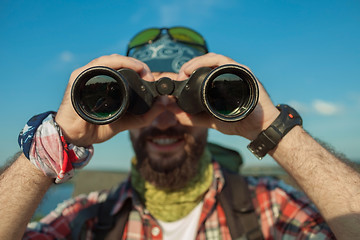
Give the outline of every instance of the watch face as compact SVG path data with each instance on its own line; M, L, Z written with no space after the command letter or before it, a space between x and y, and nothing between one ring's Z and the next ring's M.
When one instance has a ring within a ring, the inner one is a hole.
M278 118L274 121L272 125L275 125L279 131L280 132L282 133L282 137L284 137L294 126L298 125L302 126L302 119L296 110L291 107L287 105L281 104L276 107L280 110L280 114Z

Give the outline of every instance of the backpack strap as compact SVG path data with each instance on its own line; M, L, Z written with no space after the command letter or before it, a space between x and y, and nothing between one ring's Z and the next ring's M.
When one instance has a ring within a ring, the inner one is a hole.
M121 229L122 234L124 230L130 213L132 208L132 202L130 198L129 198L125 200L124 204L119 213L115 216L113 216L110 214L113 207L115 203L109 203L103 206L110 209L103 209L100 213L98 220L99 220L94 230L94 240L101 240L105 239L106 235L114 228L115 224L117 225L117 229Z
M234 150L220 145L215 143L207 142L207 147L211 153L213 159L214 159L219 163L221 167L228 170L232 172L239 172L240 170L240 166L241 166L243 162L242 157L239 152L238 152Z
M71 234L71 239L78 240L85 239L86 237L86 222L90 219L95 218L99 212L100 204L95 204L78 212L77 216L70 222Z
M110 192L105 201L95 204L87 208L81 210L70 224L72 231L71 235L74 240L86 238L86 222L91 219L98 218L98 220L93 230L94 236L93 240L104 239L114 226L116 222L120 228L124 230L128 219L128 217L132 208L132 202L130 198L129 198L124 201L124 205L119 213L114 216L110 214L114 206L118 199L122 187L119 187Z
M246 180L240 175L236 173L231 173L225 170L223 170L225 180L225 184L223 189L219 195L219 200L222 207L225 213L227 222L232 239L238 239L259 240L264 239L262 233L261 228L256 215L255 210L253 206L250 192Z

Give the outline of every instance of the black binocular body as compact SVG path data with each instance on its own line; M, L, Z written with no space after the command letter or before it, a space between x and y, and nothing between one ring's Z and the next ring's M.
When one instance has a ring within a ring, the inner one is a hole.
M251 113L258 101L258 85L255 76L248 70L240 65L223 65L214 69L207 67L203 67L196 70L188 79L181 81L176 81L166 77L161 78L155 82L151 82L141 79L139 75L134 71L130 69L124 69L116 70L106 67L101 66L89 68L79 74L72 87L71 96L73 106L77 113L85 120L94 124L107 124L121 118L124 114L129 113L137 115L146 113L151 107L156 97L164 95L170 95L176 98L178 106L184 111L190 114L195 114L206 111L214 117L223 121L232 122L241 120Z

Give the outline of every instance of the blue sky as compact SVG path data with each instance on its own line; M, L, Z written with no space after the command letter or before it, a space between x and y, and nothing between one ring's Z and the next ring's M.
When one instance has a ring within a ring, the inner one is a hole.
M236 0L224 1L213 0L123 1L34 1L2 0L0 4L0 53L1 89L0 102L1 106L0 129L0 165L19 149L17 142L17 135L25 123L32 115L49 110L57 110L62 98L69 76L73 70L100 56L114 53L125 54L127 41L141 29L158 26L164 27L183 25L197 30L206 38L210 51L226 55L250 67L267 89L275 103L287 103L295 107L301 114L304 120L304 128L314 136L324 140L353 160L360 160L360 21L360 2L356 0L350 1L311 1L307 0L299 1ZM92 169L127 169L132 152L126 131L118 135L108 142L96 145L94 158L87 168ZM274 163L269 157L260 162L251 155L246 148L248 141L236 136L226 136L211 130L209 139L242 151L246 164L250 165Z

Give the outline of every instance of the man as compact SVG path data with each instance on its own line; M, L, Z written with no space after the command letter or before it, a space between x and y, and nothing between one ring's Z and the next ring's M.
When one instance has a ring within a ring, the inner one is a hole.
M76 77L84 70L94 66L106 66L113 69L129 68L135 71L146 81L155 81L163 77L179 80L187 79L199 67L216 67L226 64L240 64L225 56L207 52L206 44L196 35L196 41L191 40L192 33L176 34L183 29L173 32L169 29L161 29L151 36L141 33L129 45L128 57L119 55L103 56L72 73L63 101L56 114L49 114L38 116L31 122L39 122L35 130L29 124L23 131L20 142L25 152L2 174L0 187L1 191L0 202L1 215L0 222L0 239L20 239L25 232L24 239L69 239L72 233L82 231L82 237L92 237L94 228L101 218L100 214L87 218L84 225L78 226L77 217L85 212L92 214L91 208L106 198L107 193L99 192L70 200L36 225L32 224L25 230L28 222L42 198L53 182L62 182L73 174L73 168L88 162L92 154L92 144L106 141L121 131L129 130L136 156L132 161L132 168L129 181L119 187L111 206L111 216L119 214L126 209L130 209L124 225L121 220L115 220L114 227L101 236L112 239L231 239L233 230L230 226L230 217L226 213L227 205L218 201L225 186L235 184L226 181L228 175L212 158L206 147L207 129L212 128L224 133L244 137L251 141L250 148L258 155L270 154L296 181L319 210L319 213L305 197L271 178L260 179L250 178L246 180L264 239L332 239L355 239L359 237L360 209L359 192L360 174L325 149L303 130L292 109L275 107L259 82L259 102L251 114L239 122L229 123L218 120L206 114L189 114L180 109L173 97L167 96L159 97L148 112L142 115L127 114L115 122L104 125L94 125L85 121L76 114L70 99L70 89ZM275 135L268 132L270 128L279 131L280 139L274 140ZM31 147L25 146L31 137ZM280 131L281 124L286 127ZM270 141L266 142L264 133ZM147 38L145 42L139 40ZM273 124L280 121L280 125Z

